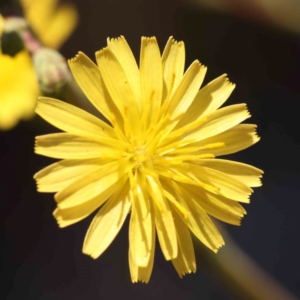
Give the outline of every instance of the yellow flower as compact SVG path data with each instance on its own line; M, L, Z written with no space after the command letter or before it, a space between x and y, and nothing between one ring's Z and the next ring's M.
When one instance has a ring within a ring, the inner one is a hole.
M56 49L60 48L61 46L74 30L78 22L78 14L76 8L70 3L58 3L58 0L21 0L22 5L24 10L24 14L26 18L32 27L35 33L43 44L48 47Z
M30 57L27 51L23 50L14 57L0 53L0 80L1 84L0 93L0 130L7 130L13 127L21 119L27 119L33 116L36 103L36 99L39 93L39 90L34 68L33 68Z
M219 109L235 88L224 75L211 82L199 91L207 69L195 60L184 74L185 51L183 42L177 42L170 38L161 57L156 38L142 38L139 69L124 37L108 40L108 46L95 54L98 66L81 52L69 62L71 70L80 87L92 103L110 123L110 125L80 109L61 101L49 98L40 98L35 112L58 128L66 132L36 137L35 153L61 159L34 175L40 192L54 192L57 205L54 215L60 227L65 227L81 220L101 206L90 225L84 241L83 252L94 258L99 257L112 242L130 212L129 239L129 264L132 281L148 282L152 273L156 235L166 260L171 260L180 277L197 269L190 231L205 245L215 252L224 244L222 237L208 215L234 225L239 225L241 219L246 212L238 202L248 203L252 188L260 185L262 171L252 166L214 157L229 154L248 148L259 140L255 132L256 126L251 124L238 124L250 117L245 104L233 105Z
M0 80L1 84L0 93L0 130L6 130L10 129L16 124L19 119L28 119L34 115L34 108L36 104L36 97L40 94L36 75L28 52L24 50L14 57L10 57L7 55L3 55L0 51ZM25 16L43 45L56 49L60 47L73 31L77 25L78 19L77 11L73 5L69 4L58 4L58 0L21 0ZM52 78L40 78L44 86L51 85L51 81L58 81L53 77L55 72L53 65L48 63L48 68L53 74ZM4 25L4 19L0 14L0 37L1 37ZM47 63L42 71L47 70ZM36 71L40 74L41 69ZM56 74L58 78L61 74ZM63 63L60 67L64 68Z

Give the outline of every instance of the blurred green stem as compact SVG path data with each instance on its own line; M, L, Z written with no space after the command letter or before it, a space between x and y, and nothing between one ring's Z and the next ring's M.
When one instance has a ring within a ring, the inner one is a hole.
M238 246L228 234L224 234L224 230L222 230L222 234L227 244L222 248L218 254L210 253L204 246L199 245L199 241L194 240L195 244L196 252L198 252L197 256L202 258L200 263L205 273L207 273L230 298L234 299L253 300L298 300L295 296L281 285L276 279L271 276L265 271Z

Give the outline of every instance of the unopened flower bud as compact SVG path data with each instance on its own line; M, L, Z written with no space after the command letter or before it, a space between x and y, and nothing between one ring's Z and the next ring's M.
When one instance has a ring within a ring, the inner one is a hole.
M41 48L33 54L33 61L34 65L37 75L39 83L40 88L44 93L49 94L56 94L60 93L64 86L67 84L71 77L65 58L61 54L55 50L47 48Z

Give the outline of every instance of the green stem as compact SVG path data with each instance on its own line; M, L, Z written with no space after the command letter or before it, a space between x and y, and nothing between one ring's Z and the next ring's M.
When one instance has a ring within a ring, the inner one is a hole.
M264 270L239 247L228 234L224 234L222 230L222 234L227 243L220 251L218 254L211 253L198 242L194 241L197 254L198 257L201 257L201 265L206 273L216 281L222 290L223 289L232 299L255 300L298 300L295 296Z

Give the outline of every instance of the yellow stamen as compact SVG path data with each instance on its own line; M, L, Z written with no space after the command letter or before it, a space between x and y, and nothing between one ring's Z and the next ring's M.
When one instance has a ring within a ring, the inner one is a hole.
M154 194L152 190L149 185L150 184L146 184L146 187L149 194L159 210L160 211L162 212L164 209L162 205L155 195Z
M175 205L175 206L183 216L185 218L187 218L190 213L190 212L181 205L170 193L165 190L163 192L165 197L172 203Z
M162 128L170 118L170 114L168 114L162 118L158 123L156 127L150 127L147 133L146 131L145 138L147 138L146 146L149 146L157 137L157 133L160 132L158 131L163 132ZM157 146L157 143L156 144Z
M149 154L149 155L153 154L157 146L161 140L162 138L163 133L164 135L163 131L162 131L158 133L152 141L150 145L148 146L147 150Z
M146 130L149 117L150 117L151 106L155 91L153 90L152 90L149 98L147 99L146 104L144 108L144 110L142 114L141 120L141 124L142 132L144 132Z
M204 159L213 158L211 159L215 158L215 155L209 153L198 155L197 154L198 159L195 160L202 159Z
M123 132L120 129L116 121L116 118L114 114L112 113L111 112L111 117L110 119L114 130L116 135L120 141L126 141L126 137L125 139Z
M181 164L186 161L192 161L199 160L205 158L214 158L214 155L210 154L206 154L204 155L190 155L166 157L161 157L155 160L153 160L154 163L164 165L168 164L171 165L176 165Z
M201 150L212 149L224 147L226 144L223 142L217 142L219 143L214 143L208 144L201 148L199 149Z
M137 183L132 171L131 169L128 173L128 175L130 183L131 190L133 191L134 197L137 197L138 196L137 187Z
M196 142L198 140L195 138L190 138L192 139L188 139L177 141L171 144L167 145L164 147L157 149L156 152L157 154L164 155L168 153L172 152L179 148L183 147L189 144Z
M125 137L126 137L129 142L130 140L130 131L129 126L128 111L128 107L124 107L124 127Z
M166 143L173 139L179 139L183 136L186 136L191 133L191 131L196 129L199 125L202 125L205 121L206 123L207 118L203 117L205 118L201 118L183 127L172 132L168 135L168 140L167 138Z
M168 172L157 170L157 173L165 177L170 178L176 181L178 181L184 183L195 185L201 187L214 193L219 194L219 189L213 186L197 181L193 179L188 178L178 175L173 174Z
M205 145L201 147L188 147L174 150L172 154L179 154L190 153L194 153L200 151L213 149L220 148L225 146L225 143L220 142L218 143L214 143Z
M153 177L158 177L158 173L157 175L156 171L151 170L147 168L140 168L140 171L146 175L149 175Z
M161 118L164 114L166 111L170 101L170 97L174 86L175 80L176 75L174 71L172 74L171 82L170 80L170 85L168 89L168 93L166 98L162 106L161 106L159 118Z

